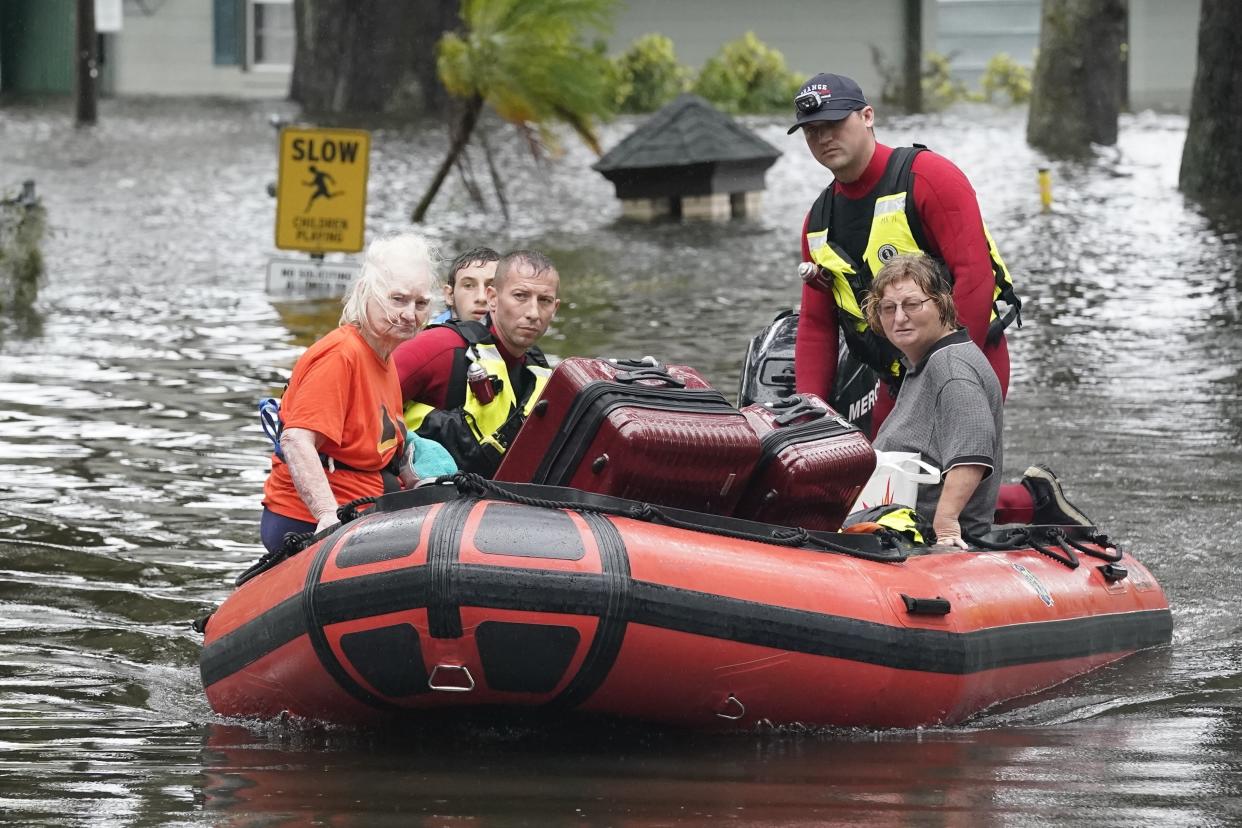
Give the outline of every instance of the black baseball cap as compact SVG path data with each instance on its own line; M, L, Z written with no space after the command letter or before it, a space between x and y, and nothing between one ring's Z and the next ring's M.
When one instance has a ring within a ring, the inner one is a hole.
M794 99L796 122L787 132L791 134L808 123L822 121L838 121L869 104L860 87L852 78L829 73L820 73L810 79L803 85Z

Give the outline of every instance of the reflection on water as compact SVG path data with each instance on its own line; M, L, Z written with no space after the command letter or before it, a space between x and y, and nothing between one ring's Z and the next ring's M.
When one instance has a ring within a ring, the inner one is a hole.
M106 103L98 130L74 131L60 114L24 109L0 110L0 182L34 177L48 208L47 278L31 324L4 323L0 359L0 810L25 824L659 824L729 821L739 824L1225 824L1236 821L1241 637L1234 605L1242 577L1231 562L1241 530L1242 279L1235 230L1207 221L1174 189L1185 120L1147 114L1124 118L1120 145L1093 162L1052 164L1056 205L1041 214L1035 171L1044 161L1024 147L1021 114L980 109L880 124L882 140L942 148L968 172L1026 302L1023 329L1011 338L1014 367L1006 434L1011 479L1029 462L1049 462L1066 478L1069 495L1152 568L1175 606L1175 645L989 712L962 728L892 733L769 733L710 738L602 724L567 728L504 723L369 736L217 721L204 704L196 668L199 641L186 622L224 598L229 580L259 554L255 528L266 461L254 403L283 385L299 350L336 323L335 302L270 301L262 292L274 207L262 187L273 175L274 141L264 105ZM545 344L553 354L647 355L693 364L731 394L748 337L797 298L797 227L825 176L779 119L750 124L786 154L771 170L760 217L720 226L622 223L609 183L585 169L591 158L575 144L557 165L533 169L520 140L493 138L499 164L511 175L512 225L477 212L454 182L442 195L427 231L450 253L466 245L543 248L560 265L565 304ZM439 155L442 130L375 132L368 222L373 231L399 229ZM604 144L615 143L633 121L609 126Z
M212 726L204 755L204 801L207 811L285 819L297 824L321 812L320 800L342 803L335 824L372 825L514 824L655 826L675 823L759 825L776 824L898 826L917 824L960 826L1057 823L1131 825L1178 810L1190 818L1203 814L1200 804L1229 794L1233 782L1202 759L1201 750L1213 741L1215 724L1207 715L1156 721L1139 714L1086 721L1073 728L1045 727L894 734L847 732L827 734L760 734L738 739L599 728L576 733L472 727L467 733L410 733L369 742L320 735L292 744L234 727Z

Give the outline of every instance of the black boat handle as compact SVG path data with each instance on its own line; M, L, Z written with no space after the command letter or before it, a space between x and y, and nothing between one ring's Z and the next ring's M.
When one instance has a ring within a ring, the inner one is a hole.
M630 371L616 373L615 380L620 383L628 384L643 381L656 381L674 388L685 388L684 382L672 376L661 366L653 367L650 365Z
M819 418L828 414L827 409L814 405L801 395L794 395L789 397L771 402L767 405L773 412L778 414L774 421L777 427L786 426L808 415L812 414Z

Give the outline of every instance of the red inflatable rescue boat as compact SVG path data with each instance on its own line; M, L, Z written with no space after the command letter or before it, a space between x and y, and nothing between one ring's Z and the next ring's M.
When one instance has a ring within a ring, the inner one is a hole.
M883 727L955 723L1001 700L1032 693L1171 638L1171 617L1163 591L1145 567L1088 527L1014 527L996 530L981 549L948 553L897 545L892 536L809 531L662 507L559 487L494 483L460 474L453 481L386 496L312 546L282 560L262 562L207 621L200 673L212 708L224 716L269 718L287 713L317 721L365 724L484 706L578 710L697 728L747 728L759 723Z

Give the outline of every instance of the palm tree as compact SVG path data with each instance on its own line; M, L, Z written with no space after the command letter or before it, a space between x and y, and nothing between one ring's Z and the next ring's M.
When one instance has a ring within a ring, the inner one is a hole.
M594 130L595 120L611 112L614 97L607 88L608 62L602 52L583 45L579 35L587 27L603 32L609 27L617 0L463 0L461 10L465 33L447 32L438 43L437 73L448 92L464 102L447 154L411 217L413 222L421 222L444 180L469 143L485 105L523 132L537 158L545 147L556 147L556 138L548 129L555 121L569 125L595 152L601 151ZM493 178L499 189L499 177L493 168Z

